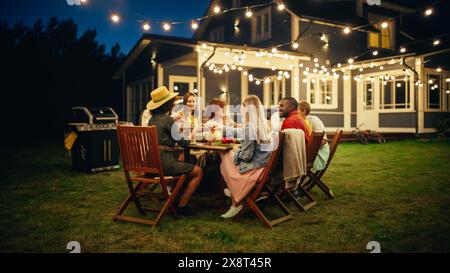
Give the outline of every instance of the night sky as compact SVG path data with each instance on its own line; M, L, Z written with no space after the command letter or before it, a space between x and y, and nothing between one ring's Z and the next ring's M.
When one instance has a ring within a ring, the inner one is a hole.
M210 1L208 0L168 0L164 1L158 0L88 0L87 5L77 6L71 6L67 4L67 0L41 0L37 1L23 0L5 0L0 2L0 20L7 20L11 25L22 18L27 25L31 25L36 19L41 18L46 22L51 16L55 16L59 19L63 19L72 18L79 26L79 36L88 28L96 28L98 32L98 41L106 45L108 51L117 41L126 55L143 33L141 23L136 21L144 18L161 21L166 20L172 21L181 20L187 20L202 17ZM163 34L168 35L186 37L192 37L193 33L189 24L183 24L172 26L172 30ZM111 22L110 17L111 12L117 12L123 17L121 23L116 25ZM157 25L152 27L149 33L162 34L161 26Z

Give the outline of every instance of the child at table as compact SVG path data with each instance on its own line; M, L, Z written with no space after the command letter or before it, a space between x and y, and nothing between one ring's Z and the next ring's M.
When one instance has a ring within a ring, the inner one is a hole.
M238 214L242 207L242 201L254 186L262 172L270 157L272 151L264 149L271 141L270 134L264 109L258 97L251 95L244 99L241 112L243 120L244 134L243 139L239 148L236 152L231 151L226 153L222 153L222 162L220 168L221 173L227 185L226 193L232 200L232 205L228 211L220 217L225 218L231 218Z

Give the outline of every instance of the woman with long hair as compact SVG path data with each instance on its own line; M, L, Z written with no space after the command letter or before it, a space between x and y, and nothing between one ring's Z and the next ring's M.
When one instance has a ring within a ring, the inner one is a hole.
M267 149L266 145L270 145L271 139L265 112L260 100L257 96L251 95L244 99L241 110L241 116L243 120L243 133L240 147L236 152L232 151L222 154L222 161L220 169L222 175L227 185L225 192L232 200L232 205L228 211L221 216L224 218L233 218L242 208L242 201L249 192L253 188L267 163L271 154L271 149Z

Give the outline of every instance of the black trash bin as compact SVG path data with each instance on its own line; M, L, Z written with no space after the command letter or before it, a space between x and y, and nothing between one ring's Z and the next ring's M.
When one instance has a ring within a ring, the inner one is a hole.
M77 137L72 147L72 166L74 170L88 172L96 172L110 170L119 169L119 150L118 146L116 128L118 121L118 116L112 108L108 107L89 108L87 107L72 107L72 119L68 126L69 133L74 131Z

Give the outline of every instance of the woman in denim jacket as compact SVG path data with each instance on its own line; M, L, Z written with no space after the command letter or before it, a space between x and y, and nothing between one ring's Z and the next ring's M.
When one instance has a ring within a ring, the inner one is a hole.
M242 106L243 127L244 127L241 145L235 153L232 151L222 154L222 161L220 169L223 177L227 185L227 188L224 193L232 199L232 205L228 212L222 215L223 218L233 218L242 208L242 201L254 186L264 169L271 155L271 140L264 109L258 97L250 94L244 101Z

